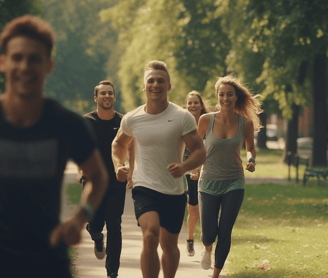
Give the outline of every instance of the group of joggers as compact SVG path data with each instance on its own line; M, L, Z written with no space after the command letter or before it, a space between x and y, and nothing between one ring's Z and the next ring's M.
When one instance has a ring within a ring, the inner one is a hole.
M231 75L219 78L215 85L215 94L218 102L215 109L210 109L197 91L190 92L185 99L185 108L168 101L168 93L171 89L170 76L165 63L161 61L151 61L145 66L143 88L147 98L146 103L123 116L113 109L116 98L114 85L108 81L101 81L94 89L94 99L98 108L82 117L66 109L56 101L46 97L43 91L44 80L54 69L54 62L51 57L55 41L55 34L49 23L35 16L25 15L8 22L0 36L0 72L5 76L5 90L0 99L0 241L1 273L8 277L71 277L68 247L80 242L82 230L86 227L94 243L94 252L98 259L106 258L107 278L114 278L118 276L122 246L121 224L124 207L126 188L132 189L136 220L142 231L143 241L140 263L143 278L157 278L161 267L165 278L174 278L177 271L180 257L178 241L188 198L188 235L186 241L188 256L194 256L194 229L200 218L204 251L201 255L201 265L205 270L211 267L212 244L216 242L213 278L218 278L230 250L232 229L242 203L245 189L245 178L240 152L245 141L247 153L247 171L255 171L254 131L260 130L261 125L258 115L261 111L260 104L240 81ZM61 186L66 164L71 158L79 167L79 181L83 186L81 205L75 214L63 223L59 220ZM159 243L163 251L161 261L158 256L157 248ZM185 193L183 178L185 174L189 199ZM103 230L106 223L107 239L105 248Z

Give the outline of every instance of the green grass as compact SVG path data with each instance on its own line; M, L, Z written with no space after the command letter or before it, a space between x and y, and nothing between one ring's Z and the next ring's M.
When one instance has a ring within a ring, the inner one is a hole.
M69 184L66 189L66 195L70 204L75 205L79 205L81 200L82 188L82 186L78 183L71 183L73 184Z
M69 247L68 252L71 263L70 270L73 278L74 277L75 277L77 273L77 271L75 269L75 260L77 253L77 252L76 248L72 247Z
M327 188L317 187L285 186L270 184L263 184L259 185L247 185L246 188L244 201L232 234L232 247L224 269L230 278L269 278L277 277L281 278L294 277L300 278L321 277L328 277L327 261L328 257L328 195ZM195 239L199 241L200 229L199 224L197 225Z
M79 205L81 200L82 188L82 186L78 183L73 183L68 185L65 192L69 203L73 205ZM75 269L75 260L77 253L77 252L76 248L72 247L69 247L68 252L71 263L71 273L73 277L75 277L77 273Z
M257 152L256 163L257 163L255 172L251 173L245 170L245 177L254 177L273 178L277 177L288 179L288 165L284 164L282 158L283 152L282 150L264 149L258 149ZM243 163L245 168L247 163L246 154L246 150L243 149L241 152L241 157L244 163ZM302 179L305 169L305 165L299 165L299 178ZM296 168L293 166L291 166L291 176L294 180L296 176Z

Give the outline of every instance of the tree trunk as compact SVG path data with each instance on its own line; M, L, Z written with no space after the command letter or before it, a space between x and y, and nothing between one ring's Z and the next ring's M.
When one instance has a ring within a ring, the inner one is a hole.
M260 149L267 149L266 143L267 141L266 131L267 115L265 111L260 114L259 113L260 118L263 128L258 132L257 139L257 147Z
M312 158L313 166L327 166L327 128L326 121L327 117L326 106L326 86L325 82L326 74L326 51L315 55L314 61L313 82L313 92L314 114L313 112L314 120L314 130L313 147Z
M292 161L294 161L294 158L297 152L297 148L298 128L299 108L301 107L297 106L299 105L293 104L292 108L293 112L292 119L288 122L286 138L285 143L285 148L283 154L283 159L284 163L288 164L288 155L287 157L288 152L290 152L292 156Z
M286 138L285 143L285 148L283 154L283 159L284 163L288 164L288 160L287 153L290 152L292 156L292 160L293 164L295 162L294 158L297 153L297 146L298 130L298 126L299 112L300 108L297 104L293 104L292 111L293 109L293 113L291 121L288 122ZM307 61L303 61L300 66L299 71L298 84L303 85L305 80L308 62Z

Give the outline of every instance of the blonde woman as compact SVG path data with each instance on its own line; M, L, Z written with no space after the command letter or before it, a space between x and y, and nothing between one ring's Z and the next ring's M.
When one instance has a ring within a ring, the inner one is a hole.
M211 259L212 245L218 237L215 252L215 263L212 278L218 278L230 250L232 229L238 214L244 197L245 183L244 172L240 152L245 141L247 152L247 163L246 170L251 172L255 171L255 165L256 151L254 147L254 132L262 128L258 114L262 111L258 100L243 86L239 80L231 76L226 76L219 79L215 85L218 112L209 113L202 116L199 121L198 130L201 137L205 138L206 160L203 165L198 185L199 189L199 195L200 215L202 230L202 239L205 249L201 257L201 264L204 269L209 269L211 266ZM220 219L218 224L219 211L221 210Z
M195 253L194 248L194 231L199 218L198 193L198 188L199 168L190 171L186 174L186 178L187 182L189 199L188 197L188 210L187 227L188 233L186 241L187 245L186 251L188 256L194 256ZM209 112L209 108L206 102L202 98L199 92L195 91L191 91L185 98L185 107L195 118L197 125L201 115ZM190 153L186 147L184 155L184 160L186 160Z

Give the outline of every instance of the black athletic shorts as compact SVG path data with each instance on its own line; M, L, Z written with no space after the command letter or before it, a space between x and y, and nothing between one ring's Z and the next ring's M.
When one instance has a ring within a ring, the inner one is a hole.
M160 226L166 229L169 233L174 234L179 234L181 229L184 217L185 209L187 198L185 194L179 195L169 195L158 192L141 186L138 186L132 189L132 196L134 201L135 213L137 221L141 215L147 212L151 211L155 211L159 214L160 222Z
M189 174L187 174L186 177L187 182L188 190L189 197L188 202L189 205L196 206L198 203L198 180L193 180L191 179Z

